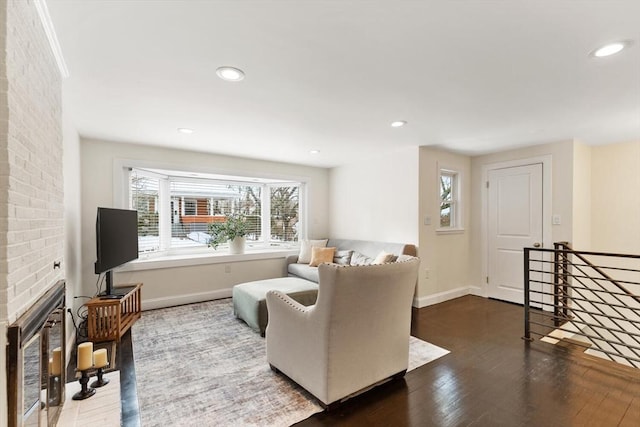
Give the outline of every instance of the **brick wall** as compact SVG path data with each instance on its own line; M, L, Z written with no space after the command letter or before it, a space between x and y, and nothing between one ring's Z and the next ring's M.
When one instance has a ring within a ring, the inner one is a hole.
M6 313L0 312L0 321L6 318L9 323L15 320L63 275L63 269L54 269L54 262L62 261L64 252L62 143L61 104L61 77L33 0L3 0L0 7L6 7L6 26L1 27L5 33L5 64L0 75L0 93L4 82L6 91L1 94L0 110L4 106L4 127L0 124L2 143L0 158L2 166L0 184L0 260L1 267L0 298L6 298Z
M7 318L7 271L6 248L7 243L6 236L7 227L8 197L8 172L9 174L7 135L8 135L8 112L6 62L6 4L2 1L0 4L0 326ZM4 329L0 329L0 335L5 336ZM0 360L4 361L2 353L0 354ZM4 363L0 368L3 369Z

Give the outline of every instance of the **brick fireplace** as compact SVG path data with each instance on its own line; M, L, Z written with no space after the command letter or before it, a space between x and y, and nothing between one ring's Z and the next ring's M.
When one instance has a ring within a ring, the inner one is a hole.
M16 360L7 360L9 326L21 325L14 341L21 351L12 357L42 360L39 343L62 337L64 313L60 313L61 322L49 316L53 310L47 312L43 320L38 316L21 324L18 319L27 319L55 284L66 275L75 279L73 271L66 271L64 215L65 211L64 189L61 75L49 36L51 27L47 25L46 6L42 0L8 0L0 3L0 293L0 387L2 398L0 406L0 425L5 426L9 419L15 420L17 412L8 413L8 401L18 404L17 396L10 397L4 391L17 391L16 383L10 384L17 374L29 379L29 384L42 384L39 361L37 372L30 368L17 370ZM48 319L56 325L44 330L35 324L46 324ZM37 401L42 391L34 392L28 389ZM20 405L27 405L20 399Z
M8 426L52 426L56 424L64 403L66 377L65 322L65 282L60 280L14 323L8 327L7 371Z

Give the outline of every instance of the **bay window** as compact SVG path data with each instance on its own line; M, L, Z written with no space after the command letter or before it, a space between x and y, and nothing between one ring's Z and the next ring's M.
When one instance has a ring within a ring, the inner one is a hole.
M301 182L285 181L263 178L254 178L142 168L128 168L128 186L127 190L129 207L138 211L139 254L168 253L190 249L206 248L210 237L208 233L209 225L215 222L224 222L227 215L242 214L249 222L249 231L246 237L247 249L296 245L302 230L301 198L304 187ZM227 246L223 245L218 248L224 251Z

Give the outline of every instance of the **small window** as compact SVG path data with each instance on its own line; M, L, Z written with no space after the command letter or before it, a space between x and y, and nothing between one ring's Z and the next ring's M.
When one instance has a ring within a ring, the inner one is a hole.
M195 199L189 199L185 198L184 201L184 215L187 216L195 216L197 213L197 200Z
M459 175L457 172L444 169L440 171L439 189L440 199L440 228L444 228L451 229L460 227L459 204L459 192L458 185Z

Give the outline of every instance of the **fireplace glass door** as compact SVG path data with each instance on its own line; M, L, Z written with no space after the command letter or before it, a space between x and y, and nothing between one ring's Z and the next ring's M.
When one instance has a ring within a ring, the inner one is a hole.
M56 425L64 402L65 366L65 281L60 281L44 294L30 309L8 328L7 367L8 427L39 427Z
M36 334L23 348L23 387L22 414L23 426L39 426L40 409L43 403L41 400L41 340L40 334Z

